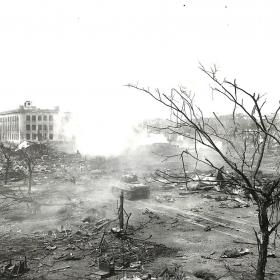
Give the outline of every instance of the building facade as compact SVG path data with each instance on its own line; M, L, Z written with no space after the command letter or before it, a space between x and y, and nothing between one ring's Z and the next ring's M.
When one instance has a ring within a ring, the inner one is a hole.
M55 107L54 109L41 109L36 107L32 105L30 101L26 101L23 106L21 106L17 109L9 111L4 112L0 112L0 142L10 142L19 143L26 140L37 141L54 141L59 140L60 137L58 132L59 128L59 107Z

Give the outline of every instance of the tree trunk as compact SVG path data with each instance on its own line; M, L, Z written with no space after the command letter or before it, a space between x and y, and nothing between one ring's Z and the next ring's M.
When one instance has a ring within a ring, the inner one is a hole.
M188 189L188 183L186 171L185 167L184 156L182 152L181 156L182 164L184 173L185 181L186 189Z
M123 191L121 191L120 200L119 215L119 221L120 229L123 230L124 228L124 206L123 208L124 200L124 195Z
M263 205L259 207L259 222L261 233L261 238L259 246L259 251L256 274L256 280L264 280L265 278L265 271L267 260L267 254L269 242L269 232L268 227L269 223L268 219L267 208Z
M5 172L4 183L7 184L8 180L9 165L9 164L8 162L6 165Z
M29 172L28 185L28 194L31 194L32 182L32 172Z

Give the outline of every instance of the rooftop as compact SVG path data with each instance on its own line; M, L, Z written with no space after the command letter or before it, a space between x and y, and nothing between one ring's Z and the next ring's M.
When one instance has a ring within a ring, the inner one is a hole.
M35 106L33 106L31 101L27 101L23 104L25 105L21 105L16 109L0 112L0 115L16 114L21 113L27 113L25 112L32 113L39 113L37 112L46 113L58 113L59 111L59 107L57 106L51 109L49 107L48 109L44 108L39 108Z

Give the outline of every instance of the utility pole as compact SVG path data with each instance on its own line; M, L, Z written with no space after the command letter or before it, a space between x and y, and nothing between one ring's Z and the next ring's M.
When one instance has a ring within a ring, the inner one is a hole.
M119 216L119 225L121 230L125 229L124 228L124 206L123 208L124 200L124 196L123 191L121 191L120 198Z

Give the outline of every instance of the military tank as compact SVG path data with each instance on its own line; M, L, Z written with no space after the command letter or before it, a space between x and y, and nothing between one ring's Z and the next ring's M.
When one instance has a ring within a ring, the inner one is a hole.
M133 175L123 175L121 179L117 184L112 187L112 192L116 195L120 195L122 191L124 195L124 199L131 200L145 199L149 198L150 194L150 187L143 183L139 182L137 177L134 173Z

